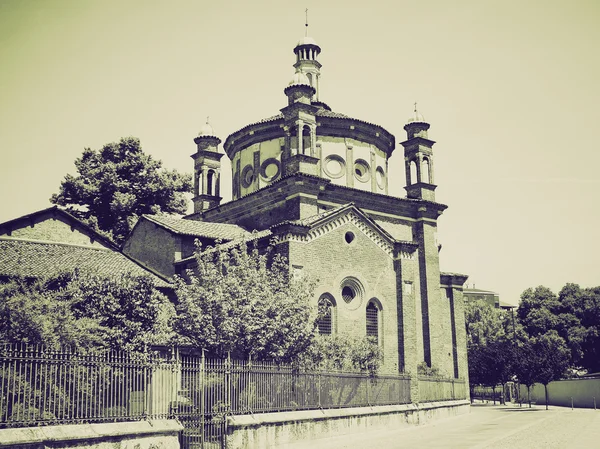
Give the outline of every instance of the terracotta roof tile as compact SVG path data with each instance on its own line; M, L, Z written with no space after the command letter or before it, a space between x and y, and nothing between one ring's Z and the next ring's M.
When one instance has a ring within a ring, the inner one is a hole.
M117 251L101 248L88 247L52 242L38 242L15 239L0 239L0 276L11 276L40 277L56 274L63 271L71 271L77 268L92 271L101 275L114 276L128 273L134 275L149 275L159 287L165 287L169 285L166 281L152 273Z
M206 237L216 239L232 240L246 235L250 233L239 226L233 224L229 224L209 222L205 222L187 219L176 218L159 215L143 215L144 218L177 234L198 237Z

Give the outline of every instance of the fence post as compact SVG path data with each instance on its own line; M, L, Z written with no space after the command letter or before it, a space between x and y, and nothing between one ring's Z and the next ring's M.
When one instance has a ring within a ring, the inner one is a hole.
M204 449L205 435L205 412L206 414L205 405L205 361L205 352L203 348L201 354L200 377L200 412L201 414L200 419L201 429L200 433L201 445L201 449Z
M318 408L321 408L321 369L318 369L317 373L318 379Z

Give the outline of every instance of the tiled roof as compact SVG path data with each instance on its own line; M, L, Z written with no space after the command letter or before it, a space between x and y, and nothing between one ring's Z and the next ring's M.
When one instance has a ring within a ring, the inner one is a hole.
M176 218L159 215L143 215L144 218L177 234L198 237L205 237L219 239L232 240L248 234L248 232L239 226L233 224L229 224L209 222L205 222L187 219Z
M210 247L203 251L203 253L211 253L215 251L219 251L225 249L232 248L242 243L247 243L267 237L273 234L270 229L266 229L261 231L248 232L245 234L243 239L238 239L227 242L214 247ZM182 264L186 265L189 262L195 259L196 255L193 255L175 262L177 265Z
M118 251L101 248L97 248L50 242L39 242L15 239L0 239L0 276L11 276L42 277L76 269L88 270L101 275L114 276L128 273L134 275L149 275L159 287L164 287L169 285L166 281L145 269Z

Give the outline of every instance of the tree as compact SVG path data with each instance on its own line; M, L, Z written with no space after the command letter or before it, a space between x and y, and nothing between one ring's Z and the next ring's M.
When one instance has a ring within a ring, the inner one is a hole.
M314 285L306 279L297 279L291 275L287 261L270 247L261 255L256 247L249 249L245 243L239 243L233 246L227 244L203 251L199 247L196 253L197 271L187 271L188 280L176 278L177 309L176 330L182 337L183 342L222 356L229 352L238 357L258 359L270 359L282 362L291 362L312 344L316 333L316 307L311 306Z
M561 290L557 296L548 288L541 286L523 292L518 311L519 320L530 336L537 337L553 330L566 342L570 356L569 365L574 368L584 368L592 372L600 370L600 313L600 287L584 289L575 284L566 284Z
M124 275L112 277L83 272L61 274L45 279L31 281L19 278L0 285L0 338L7 343L39 344L53 348L67 346L84 351L100 349L140 350L149 344L167 343L172 337L170 320L174 313L173 306L165 296L156 290L152 280L145 276Z
M190 176L163 169L161 161L157 161L142 151L138 138L123 138L117 143L106 144L98 151L86 148L81 157L74 160L78 176L66 175L61 184L59 192L49 199L52 203L68 207L70 212L96 229L104 233L118 243L122 243L141 214L172 213L185 213L187 208L186 199L183 193L191 192L192 185Z
M534 359L534 363L536 370L534 378L538 382L544 385L545 391L545 395L546 409L548 409L548 392L547 385L554 380L559 380L564 374L568 366L569 358L569 351L563 338L560 337L556 331L552 330L545 334L541 335L534 339L533 345Z
M512 339L513 335L512 322L509 316L482 300L469 301L465 307L465 320L467 332L467 348L470 384L473 394L473 387L478 384L493 388L495 402L495 389L498 384L505 385L511 378L513 374L514 345Z

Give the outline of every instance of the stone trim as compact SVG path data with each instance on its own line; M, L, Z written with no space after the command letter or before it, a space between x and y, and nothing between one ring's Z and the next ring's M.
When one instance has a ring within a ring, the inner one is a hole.
M23 447L23 445L39 445L49 442L48 446L55 447L57 442L71 442L87 440L102 440L126 437L145 437L153 435L171 435L177 438L179 432L183 430L183 426L174 420L154 420L152 421L144 421L109 423L61 425L19 428L0 429L0 447L8 446Z

